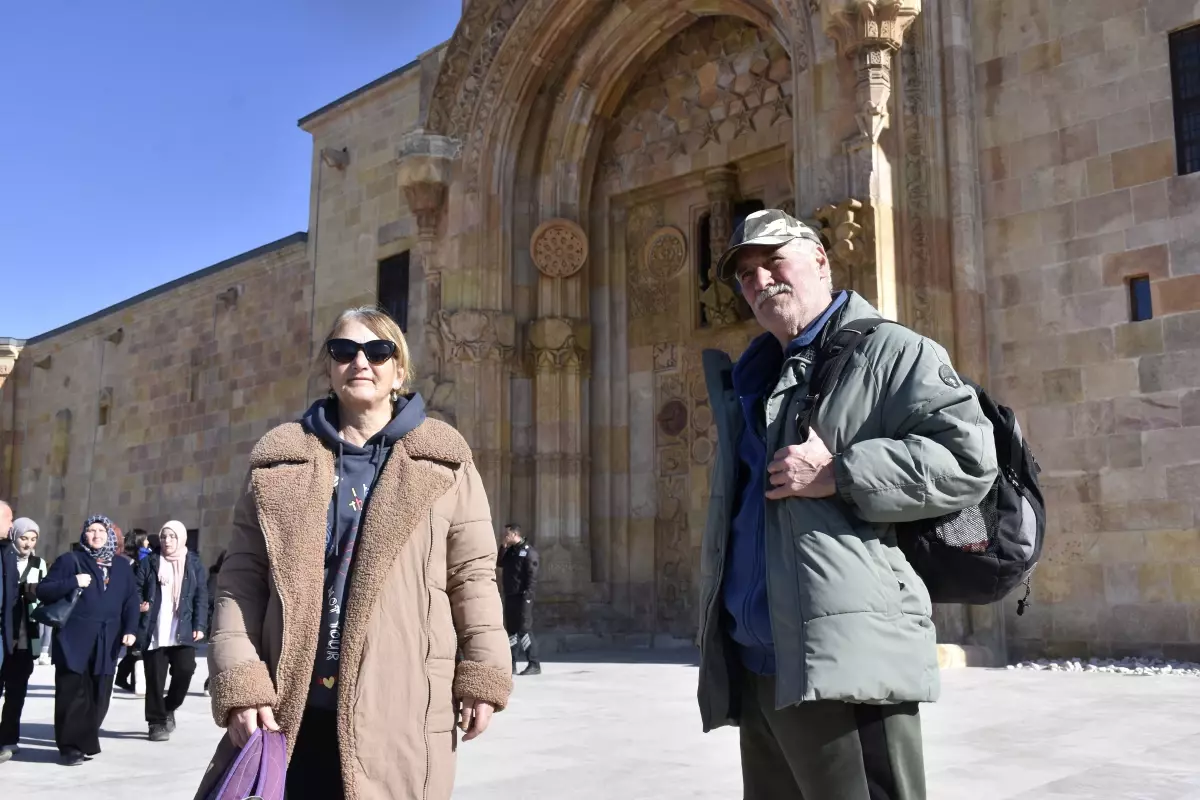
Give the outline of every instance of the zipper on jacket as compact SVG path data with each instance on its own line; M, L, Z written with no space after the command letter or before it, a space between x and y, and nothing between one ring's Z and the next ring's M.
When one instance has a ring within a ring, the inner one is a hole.
M425 764L426 768L423 792L423 798L428 798L431 769L431 759L428 728L432 702L432 686L429 668L429 660L431 652L431 636L430 629L432 605L432 593L429 588L428 577L433 555L433 516L431 507L428 518L430 538L428 552L423 571L423 580L427 595L427 606L424 627L424 631L426 638L426 650L423 665L426 680L427 692L427 700L423 728L423 734L425 750Z

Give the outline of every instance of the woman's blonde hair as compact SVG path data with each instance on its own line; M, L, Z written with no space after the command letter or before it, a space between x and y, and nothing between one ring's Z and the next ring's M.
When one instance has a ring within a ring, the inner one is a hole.
M396 350L393 358L397 363L397 368L403 371L403 380L399 390L402 395L409 387L412 378L411 357L406 338L399 326L387 313L375 307L364 306L345 310L335 320L322 344L321 359L325 375L328 376L332 368L332 360L324 343L333 338L350 322L359 322L382 339L396 343Z

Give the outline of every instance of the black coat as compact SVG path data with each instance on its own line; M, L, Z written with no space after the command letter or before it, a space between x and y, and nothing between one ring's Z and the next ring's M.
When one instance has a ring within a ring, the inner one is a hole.
M77 586L76 573L82 571L92 575L92 582L81 594L67 622L52 638L52 663L73 672L100 675L113 675L122 645L121 637L138 633L139 602L133 570L124 559L115 557L109 571L109 582L106 588L101 567L85 554L73 550L55 560L44 581L38 585L37 597L44 604L52 603L70 595Z
M503 592L506 597L520 597L532 600L536 589L539 564L539 557L535 548L527 541L523 541L503 549L499 559L502 572L502 584Z
M206 572L198 555L189 551L186 558L184 576L178 613L177 638L175 642L159 642L159 647L182 645L194 647L193 632L198 631L208 634L208 587ZM163 598L158 576L161 559L159 554L151 554L141 561L138 567L137 582L140 601L150 603L150 610L141 617L138 646L144 651L149 649L162 607Z
M22 618L21 612L22 604L19 587L19 579L16 552L9 540L0 540L0 635L2 639L1 645L5 655L11 654L15 648L17 626Z

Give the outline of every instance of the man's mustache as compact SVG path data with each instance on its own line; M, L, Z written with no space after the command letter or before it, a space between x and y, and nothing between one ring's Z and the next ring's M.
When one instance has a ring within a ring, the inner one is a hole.
M792 288L789 284L783 283L774 283L759 293L755 301L756 307L760 309L765 302L778 295L783 294L793 294Z

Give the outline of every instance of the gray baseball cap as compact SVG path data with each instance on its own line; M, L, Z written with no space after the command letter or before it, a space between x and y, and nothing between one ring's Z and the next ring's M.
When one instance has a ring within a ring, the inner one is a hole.
M723 253L717 265L716 274L718 280L731 281L737 252L746 246L771 246L778 247L797 239L806 239L819 245L823 244L818 234L812 228L781 210L775 209L766 209L749 214L731 237L728 249Z

